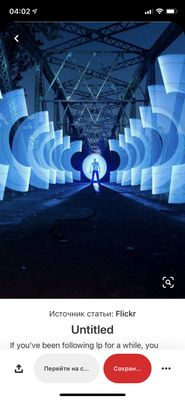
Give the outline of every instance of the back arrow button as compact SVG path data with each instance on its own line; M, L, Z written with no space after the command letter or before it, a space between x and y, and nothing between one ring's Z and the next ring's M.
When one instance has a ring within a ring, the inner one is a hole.
M18 39L19 35L20 34L17 34L14 38L15 41L18 42L20 41Z

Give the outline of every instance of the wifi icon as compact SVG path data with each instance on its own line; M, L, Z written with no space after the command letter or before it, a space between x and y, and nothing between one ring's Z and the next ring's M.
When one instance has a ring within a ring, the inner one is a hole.
M157 10L156 8L156 11L159 15L160 14L164 11L163 10L162 8L158 8Z

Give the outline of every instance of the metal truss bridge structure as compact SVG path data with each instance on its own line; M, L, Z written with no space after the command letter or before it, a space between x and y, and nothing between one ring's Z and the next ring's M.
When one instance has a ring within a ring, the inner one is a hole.
M70 135L72 140L79 139L86 140L92 151L97 151L100 143L106 145L109 139L114 139L128 124L129 118L136 118L137 104L146 106L149 102L147 86L155 84L155 62L157 58L182 32L181 28L172 23L168 23L165 28L151 44L149 48L145 48L143 39L143 47L125 39L131 31L135 33L135 39L139 34L140 30L144 31L149 23L127 22L105 23L98 24L67 22L46 23L42 22L26 23L15 22L8 25L6 31L1 34L0 45L0 81L2 94L25 85L21 82L25 81L28 87L27 91L32 93L33 112L49 110L52 114L55 129L63 129L64 135ZM19 43L12 39L19 34Z

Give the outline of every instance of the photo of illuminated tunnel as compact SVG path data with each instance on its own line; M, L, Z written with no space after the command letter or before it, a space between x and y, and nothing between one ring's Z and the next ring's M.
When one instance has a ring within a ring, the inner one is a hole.
M62 22L11 22L1 31L0 42L0 298L137 298L184 297L185 231L185 40L182 28L171 22Z

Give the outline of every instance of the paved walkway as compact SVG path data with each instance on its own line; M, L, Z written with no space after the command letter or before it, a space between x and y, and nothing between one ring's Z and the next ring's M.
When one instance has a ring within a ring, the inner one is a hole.
M0 233L0 297L39 298L128 298L184 297L185 265L185 224L163 211L147 206L102 185L99 193L87 185L76 184L61 187L57 187L46 192L37 191L0 205L1 218ZM161 280L164 275L173 275L177 281L174 289L162 289ZM18 217L18 209L22 219L15 221ZM16 217L11 220L11 215Z

